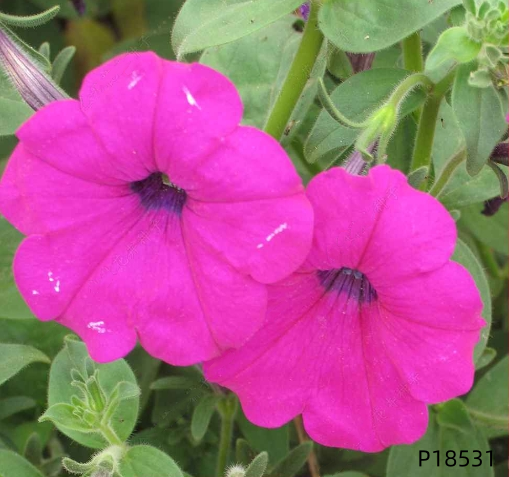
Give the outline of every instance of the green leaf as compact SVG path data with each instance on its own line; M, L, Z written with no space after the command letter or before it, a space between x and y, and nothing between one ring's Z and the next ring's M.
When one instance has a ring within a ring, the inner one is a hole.
M29 437L25 445L23 452L23 456L33 464L33 465L38 466L42 463L43 457L43 448L41 439L38 433L34 432Z
M202 440L206 433L210 423L210 421L215 410L216 403L218 402L218 397L210 394L203 397L195 408L193 412L191 423L191 433L193 438L198 442Z
M326 48L328 48L327 55L327 68L330 73L337 78L343 81L347 79L354 74L354 71L350 60L346 53L342 50L337 48L329 42Z
M178 59L189 53L200 51L210 47L225 44L243 37L257 31L265 26L270 24L297 8L301 4L301 0L187 0L176 19L172 36L172 45Z
M73 46L68 46L59 52L54 61L52 65L51 71L51 75L54 80L59 85L65 72L77 49Z
M252 461L256 454L247 441L239 437L236 442L236 447L235 452L236 462L241 465L248 466Z
M39 51L40 55L41 53L49 62L51 54L51 50L50 43L46 41L41 44L38 51Z
M458 225L466 228L480 241L497 251L507 256L509 252L508 247L507 233L509 226L509 208L507 203L504 203L495 215L491 216L486 216L481 213L483 209L483 204L476 204L462 209L461 212L462 215Z
M26 366L32 363L37 362L50 363L49 359L45 354L33 347L24 345L0 343L0 355L2 359L0 361L0 385L19 372Z
M425 436L415 443L411 445L393 446L390 451L386 477L399 477L403 476L422 477L493 477L493 470L489 465L489 456L486 452L489 448L486 438L482 434L472 423L462 402L458 400L453 400L439 406L438 414L430 413L430 422ZM445 466L446 451L454 451L456 455L456 466ZM480 451L482 456L482 464L478 467L473 467L474 457L479 455L473 451ZM470 465L460 468L459 463L464 464L466 460L459 460L460 450L464 451L462 455L468 457ZM429 452L429 460L424 460L419 466L419 456L421 452L424 459L425 452ZM439 451L440 459L440 466L436 462L437 454L432 451Z
M13 259L16 249L24 236L8 223L4 218L0 216L0 302L2 305L0 311L0 316L6 318L29 318L33 316L18 291L13 279L12 266ZM2 90L2 80L0 80L0 96L6 90ZM3 115L4 111L0 106L0 119ZM21 105L22 104L32 112L34 112L19 100ZM2 100L0 97L0 105Z
M140 400L140 413L143 411L151 395L151 390L150 386L157 376L162 363L161 361L151 356L140 346L138 346L127 356L127 360L135 375L141 391Z
M119 472L122 477L183 477L182 472L174 461L168 455L153 447L147 446L136 446L128 449L119 466Z
M0 136L6 136L14 134L21 124L27 120L34 112L22 99L15 89L11 85L8 79L0 75ZM4 220L0 216L0 235L2 232L3 224ZM8 246L10 245L2 241L0 247Z
M261 453L254 459L246 470L245 477L261 477L263 476L268 464L268 456L267 452Z
M462 240L458 239L452 259L465 267L469 271L473 278L480 293L483 303L482 317L486 322L486 326L482 327L480 339L474 350L474 362L476 362L482 355L489 337L490 333L492 317L492 313L491 296L488 282L482 266L474 254L466 244Z
M466 171L466 163L462 162L455 170L452 177L437 198L450 210L461 208L471 204L482 202L496 196L499 192L499 183L497 178L489 168L483 168L480 173L473 177ZM435 135L432 154L435 171L435 177L438 177L450 158L466 147L466 142L455 114L452 107L444 100L441 105L435 129Z
M473 176L478 174L486 163L493 149L507 131L507 125L500 100L493 86L481 89L470 86L468 82L470 75L476 68L476 64L468 64L459 66L452 94L452 105L466 140L467 152L467 172Z
M330 95L332 101L338 110L352 121L359 122L366 120L373 111L382 105L396 87L408 74L405 70L388 68L380 68L361 72L353 76L337 87ZM330 116L326 111L322 111L319 116L306 142L304 151L307 159L313 163L320 159L320 163L327 166L349 147L354 143L360 131L348 128L341 125ZM403 117L419 107L425 99L425 94L421 91L415 90L403 103L400 116Z
M200 61L227 76L236 86L242 99L244 107L243 123L261 128L264 126L274 102L277 97L278 89L286 76L302 35L294 30L292 26L295 20L294 16L287 16L262 29L257 32L229 44L208 49L203 54Z
M0 420L5 419L15 414L35 407L36 403L34 399L24 396L13 396L0 400Z
M408 183L413 187L417 189L418 189L421 183L425 180L428 175L429 171L429 167L427 166L422 166L411 172L408 176Z
M440 67L445 63L451 62L464 63L468 63L476 58L481 50L482 44L476 42L471 39L464 27L454 27L446 30L439 38L437 43L426 59L426 70L432 70Z
M77 431L81 433L88 433L95 432L95 430L78 418L74 413L74 406L70 404L58 403L49 407L43 415L39 418L39 422L51 421L60 429L64 428L71 431Z
M63 404L70 405L72 396L78 395L77 389L71 385L71 369L77 369L82 376L86 375L85 366L86 360L90 360L85 344L78 341L74 336L68 336L66 340L65 348L55 357L50 372L48 398L48 404L50 408L56 404ZM98 377L99 383L106 396L110 396L120 381L125 381L137 387L135 376L126 362L121 359L110 363L93 365L99 370ZM110 425L121 440L127 440L135 426L138 415L139 403L139 398L121 400L113 415ZM104 448L107 444L99 434L88 434L75 429L56 425L61 431L72 439L87 447L98 448Z
M8 450L0 449L0 477L44 477L43 474L24 458L17 454Z
M183 376L168 376L154 381L150 387L153 390L180 389L192 389L196 387L202 385L198 378Z
M492 170L494 172L495 176L499 182L500 192L499 196L503 199L507 199L509 194L509 185L507 176L503 169L495 163L491 161L488 161L488 165Z
M294 477L304 465L313 448L313 442L307 441L292 449L289 454L277 463L267 476L269 477Z
M477 371L485 367L490 364L495 358L497 354L496 350L490 347L486 347L476 363L476 371Z
M254 425L248 421L240 407L239 408L235 418L243 435L255 451L259 452L268 451L270 461L275 462L286 456L289 450L289 437L288 424L279 428L271 429L262 428Z
M329 0L323 4L319 14L319 25L325 36L339 48L349 52L362 53L377 51L389 47L430 23L462 1L460 0L442 0L438 1L406 0ZM404 11L404 21L402 16Z
M55 6L41 13L29 16L19 16L11 15L0 12L0 22L11 25L16 27L27 28L31 28L36 27L48 22L56 16L60 10L60 6Z
M492 438L502 436L508 434L509 415L508 374L508 355L485 373L467 397L466 402L467 409L471 417L483 431L488 438Z

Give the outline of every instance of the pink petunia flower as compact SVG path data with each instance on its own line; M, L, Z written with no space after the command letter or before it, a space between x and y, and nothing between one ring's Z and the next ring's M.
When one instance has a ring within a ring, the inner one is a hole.
M275 140L255 128L239 126L243 105L233 85L222 75L205 66L164 61L151 53L120 55L88 74L80 91L80 100L57 101L40 110L16 132L20 142L10 160L0 184L0 212L28 237L22 243L14 259L14 276L20 291L35 315L42 320L56 320L81 335L94 359L101 362L117 359L130 351L138 338L151 355L177 365L187 365L214 357L226 349L240 346L258 329L264 318L267 301L266 284L283 278L302 265L312 243L313 212L299 178L285 152Z
M310 255L299 271L282 281L269 287L269 302L266 323L241 349L229 352L205 365L206 378L227 387L238 394L247 417L255 424L266 427L279 427L302 412L305 427L312 439L324 445L374 452L391 445L414 442L425 433L428 418L426 403L437 403L465 393L471 388L474 373L473 350L484 322L481 318L482 303L473 279L463 267L449 260L456 243L455 224L446 210L433 197L409 187L404 175L386 166L376 166L366 177L354 176L339 167L320 174L309 183L308 194L315 211L315 235Z

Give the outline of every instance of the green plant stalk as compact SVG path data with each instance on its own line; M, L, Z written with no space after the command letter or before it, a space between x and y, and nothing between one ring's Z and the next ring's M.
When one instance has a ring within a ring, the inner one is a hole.
M235 396L230 395L218 404L218 410L221 417L221 425L219 449L217 468L217 477L224 477L227 468L232 440L233 434L233 429L234 421L238 405L238 402Z
M466 159L466 149L463 147L456 153L452 156L443 169L441 174L436 180L429 192L433 197L439 197L441 193L445 187L448 183L457 167Z
M318 81L318 96L321 103L323 107L332 118L343 126L348 127L354 129L362 129L366 128L369 123L365 121L361 123L356 122L349 119L345 116L336 108L329 95L326 89L324 82L321 77Z
M409 71L416 72L420 72L424 70L424 62L422 52L422 44L421 39L420 32L416 32L411 35L402 41L403 58L404 68Z
M431 157L437 119L441 103L447 92L451 86L455 75L455 70L452 70L445 78L435 85L429 98L422 110L420 117L410 170L410 172L414 171L422 166L430 168L431 164ZM420 189L425 190L427 186L427 179L421 185Z
M426 88L428 91L432 89L434 85L432 81L424 74L420 73L416 73L407 77L398 85L389 98L387 105L392 105L396 113L396 118L398 117L401 106L405 98L415 89L419 87ZM386 150L393 133L396 127L395 123L391 130L385 131L380 137L380 138L377 150L377 163L384 163L386 159Z
M388 102L396 107L400 107L403 100L407 96L416 88L420 87L424 87L430 90L435 86L433 82L424 74L420 73L416 73L406 77L396 88L391 95Z
M303 91L308 80L321 48L323 41L323 35L318 27L318 14L320 7L321 0L312 0L310 13L299 48L277 99L265 126L265 131L279 141L290 119L292 113Z
M110 445L123 446L124 442L117 436L115 432L108 424L103 424L105 425L101 425L99 430L104 438L107 440Z

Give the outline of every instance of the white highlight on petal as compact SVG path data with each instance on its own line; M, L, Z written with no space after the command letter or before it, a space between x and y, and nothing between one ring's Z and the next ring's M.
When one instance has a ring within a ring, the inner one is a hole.
M57 280L56 285L54 287L55 292L57 292L57 294L60 290L60 280Z
M183 87L183 92L185 93L188 103L192 106L194 106L201 110L201 108L187 87Z
M53 272L49 271L48 272L48 278L50 282L53 282L54 280L53 276Z
M273 232L266 237L266 242L270 242L275 237L279 234L281 233L288 228L288 224L285 222L277 227ZM261 243L257 245L257 249L262 249L264 245L265 244Z
M128 90L132 90L138 83L142 78L144 76L140 76L137 71L133 71L131 77L132 78L128 86Z
M103 334L111 331L104 327L105 323L104 321L98 321L96 322L89 322L87 326L87 328L88 328L101 334Z
M38 291L34 289L33 291L32 289L32 295L39 295L39 292Z

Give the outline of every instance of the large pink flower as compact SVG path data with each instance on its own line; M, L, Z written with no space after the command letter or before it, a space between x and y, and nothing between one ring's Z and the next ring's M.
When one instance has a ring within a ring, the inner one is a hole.
M275 140L255 128L238 126L242 115L242 103L232 83L219 73L198 64L189 65L163 61L152 53L123 55L94 70L84 80L79 100L55 101L35 114L17 133L20 142L10 160L0 185L0 212L29 238L24 240L15 257L14 272L17 285L34 314L42 320L54 319L78 333L87 344L92 358L102 362L122 357L134 347L138 336L143 346L154 356L174 364L185 365L212 358L223 350L241 345L258 329L264 318L267 303L266 284L283 278L302 265L311 245L313 214L300 180L286 154Z
M298 272L269 288L269 302L266 323L240 350L230 351L205 365L206 377L237 392L248 419L260 426L278 427L302 412L307 433L315 440L325 445L376 452L392 444L411 443L424 434L427 424L427 403L437 403L465 393L472 386L474 370L472 353L484 321L480 318L482 303L473 280L465 269L450 260L456 241L455 224L445 209L434 198L410 188L404 175L385 166L376 166L367 177L354 176L337 167L311 180L307 193L315 209L315 236L309 258Z

